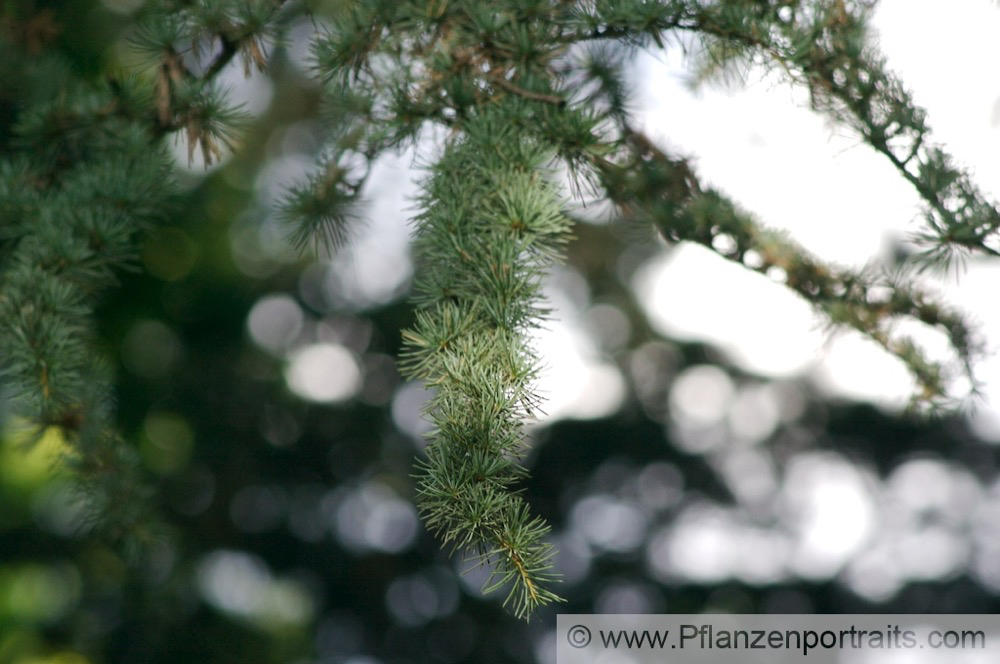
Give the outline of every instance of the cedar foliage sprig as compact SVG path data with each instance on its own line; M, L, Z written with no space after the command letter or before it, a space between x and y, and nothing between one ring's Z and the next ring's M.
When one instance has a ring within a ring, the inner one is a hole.
M552 546L544 539L549 527L531 514L513 485L525 473L517 461L523 451L522 422L537 413L538 397L530 390L538 362L525 335L540 322L541 281L547 267L561 258L570 225L557 194L543 173L552 153L510 127L504 114L517 112L500 106L469 119L462 136L451 142L425 182L417 223L417 250L421 265L418 293L422 304L414 328L403 333L407 346L401 362L404 373L422 380L435 392L426 410L434 425L433 440L420 467L418 500L428 528L455 548L475 551L474 559L492 570L484 592L508 587L507 599L518 616L527 617L539 606L559 598L543 584L552 580ZM448 270L434 269L444 263Z
M506 603L525 619L541 606L559 598L550 590L552 546L545 539L549 527L529 512L515 484L526 475L518 460L524 449L521 427L540 405L531 389L538 363L526 334L543 319L539 288L547 267L561 258L569 223L548 170L558 152L545 135L545 127L560 126L563 136L578 136L577 148L593 144L600 118L583 111L551 116L549 110L564 107L553 65L567 48L553 39L558 33L552 17L570 14L545 2L515 3L503 10L481 3L347 3L314 47L318 73L326 83L327 105L344 110L340 129L331 132L327 153L333 155L313 182L314 204L308 204L309 188L294 191L286 208L296 238L309 235L301 230L320 225L320 236L338 240L356 197L369 163L385 150L411 145L429 123L443 125L451 132L442 156L432 163L419 204L415 248L417 256L416 324L406 332L401 367L408 376L422 380L435 391L427 412L435 427L425 460L419 464L418 503L428 528L448 544L491 570L484 592L507 588ZM362 163L353 176L346 162Z

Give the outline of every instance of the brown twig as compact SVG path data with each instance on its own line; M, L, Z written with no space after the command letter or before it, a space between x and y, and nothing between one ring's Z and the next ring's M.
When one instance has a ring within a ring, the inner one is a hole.
M491 81L500 87L512 93L530 100L538 101L555 105L561 107L566 104L566 100L560 96L536 92L525 89L511 82L498 73L489 77Z

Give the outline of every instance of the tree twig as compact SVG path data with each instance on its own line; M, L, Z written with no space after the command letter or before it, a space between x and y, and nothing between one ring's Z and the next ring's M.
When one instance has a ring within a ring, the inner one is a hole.
M559 96L550 94L540 93L528 90L516 85L498 74L490 75L490 80L502 88L512 93L527 99L548 103L561 107L566 104L566 100Z

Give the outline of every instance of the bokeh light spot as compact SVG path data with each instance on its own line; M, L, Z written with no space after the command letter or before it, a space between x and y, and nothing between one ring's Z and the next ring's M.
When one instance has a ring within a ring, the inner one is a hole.
M433 428L430 421L423 417L423 409L432 396L433 392L425 387L423 383L418 381L413 381L403 385L395 394L392 401L391 413L394 424L401 431L407 434L418 447L424 447L426 443L425 435Z
M789 523L798 536L796 554L793 563L797 572L804 577L821 578L833 575L856 553L875 529L877 515L871 492L865 480L857 468L839 456L823 454L803 454L792 458L787 467L783 491L786 514Z
M573 527L581 532L595 546L609 551L626 552L636 549L641 545L646 534L648 518L642 509L633 504L604 495L588 496L581 500L573 507L572 518Z
M302 582L287 578L275 578L263 560L256 556L241 551L217 550L203 557L197 567L196 578L201 595L209 604L226 613L246 620L262 628L280 628L287 625L301 625L311 620L315 609L314 601Z
M372 481L364 484L347 494L337 506L334 523L335 531L340 542L347 548L360 553L372 550L398 554L410 547L417 533L417 514L411 503L400 498L387 486L377 481Z
M734 387L729 375L722 369L709 365L700 365L688 369L679 375L672 387L670 394L671 413L680 423L698 426L709 426L721 420L727 413L733 397Z
M329 403L344 401L355 395L361 385L361 373L353 354L342 346L328 343L321 343L306 347L293 354L285 373L287 383L292 392L305 399L316 402Z
M458 605L459 594L451 570L435 568L424 573L399 577L392 582L386 592L386 603L390 612L399 623L409 626L423 625L436 618L444 617L454 612Z
M247 324L251 336L255 343L267 350L276 353L284 351L297 337L303 327L304 317L302 310L293 298L283 294L265 296L256 302L248 315Z

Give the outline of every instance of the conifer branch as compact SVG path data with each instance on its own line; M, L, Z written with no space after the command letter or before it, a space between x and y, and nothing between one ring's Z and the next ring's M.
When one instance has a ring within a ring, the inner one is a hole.
M963 254L977 252L992 256L1000 256L1000 209L977 188L966 171L954 165L950 156L932 142L925 111L914 103L900 80L886 68L885 58L878 53L867 32L868 7L859 2L851 12L841 0L823 0L811 3L793 2L777 7L747 7L745 12L724 11L720 6L706 6L689 28L713 38L759 49L777 63L791 80L804 86L810 91L813 107L856 132L870 146L885 156L925 201L925 229L914 234L917 243L926 249L920 257L924 266L948 265Z
M558 106L563 106L566 102L562 97L556 95L534 92L520 87L500 75L492 75L490 80L504 89L528 100L539 101Z
M420 469L418 502L429 529L457 548L479 552L473 559L492 568L484 592L510 586L506 600L522 618L558 597L541 584L555 579L550 571L553 549L544 539L549 527L531 516L512 484L525 473L517 463L523 448L521 422L536 411L538 399L530 390L537 364L525 334L540 321L538 306L543 270L560 257L570 223L541 169L550 158L544 149L506 127L499 112L485 112L471 119L462 135L453 140L425 183L417 229L417 251L422 269L418 287L424 303L413 329L404 333L406 349L400 363L407 376L423 380L436 391L427 409L436 431ZM448 264L448 270L433 269Z
M75 472L79 492L87 507L85 524L117 543L129 557L138 557L160 539L162 529L138 455L116 431L110 372L97 348L93 311L102 294L117 283L119 272L134 268L140 244L148 231L163 221L173 194L171 163L162 139L170 132L185 129L191 150L200 145L207 164L221 156L220 145L231 142L239 114L228 108L211 81L230 57L225 44L232 42L258 65L264 64L258 44L268 33L276 2L231 3L213 17L228 17L227 30L240 25L236 38L205 22L208 3L179 6L165 0L150 4L151 17L134 42L149 53L156 73L150 90L138 78L110 79L100 86L78 80L53 57L24 57L21 66L7 65L27 77L45 78L57 95L19 107L12 142L0 146L0 214L4 226L0 244L0 356L5 357L2 378L12 396L12 412L33 431L28 438L56 435L69 447L66 462ZM197 76L179 44L186 40L190 44L213 32L222 36L223 53L205 73Z
M783 284L819 310L834 327L847 327L860 332L903 361L920 387L911 399L911 409L939 409L953 404L947 387L956 378L965 377L974 393L979 389L973 368L984 349L964 316L899 275L869 269L858 272L827 265L784 236L766 229L718 192L702 186L687 160L670 157L641 132L625 127L625 155L619 162L599 161L609 198L620 206L625 215L652 223L666 239L674 242L691 241L760 274L779 275ZM914 320L945 333L956 356L952 366L930 360L911 339L895 334L893 325L899 320Z
M24 110L14 144L23 146L0 155L0 204L4 221L4 263L0 270L0 354L5 358L3 380L13 395L13 412L33 430L29 439L55 434L68 445L68 464L76 470L77 486L87 506L87 522L134 557L157 537L158 523L148 499L150 494L137 458L115 432L111 408L110 377L99 355L95 357L94 307L100 295L117 281L117 273L135 263L139 239L162 218L172 192L167 156L161 146L151 147L151 136L141 122L126 117L131 104L129 85L94 90L73 87L67 80L60 100Z

